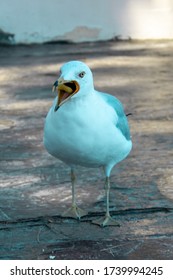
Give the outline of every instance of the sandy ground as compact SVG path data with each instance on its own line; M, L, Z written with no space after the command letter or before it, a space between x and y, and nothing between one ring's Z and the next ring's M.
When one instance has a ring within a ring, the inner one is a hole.
M111 42L79 44L55 44L23 46L0 46L0 186L0 259L173 259L173 92L173 41L131 42ZM111 181L111 213L122 226L101 228L91 223L93 219L102 216L105 208L104 193L104 176L100 169L77 168L78 181L77 185L78 201L79 205L89 211L88 215L79 221L61 217L62 212L70 205L71 199L70 179L68 166L49 155L44 149L42 140L44 121L45 117L54 97L51 88L58 75L59 68L64 62L75 59L85 61L91 68L94 74L95 87L99 90L107 92L119 98L124 105L126 113L132 113L129 119L133 143L133 150L128 158L115 167L112 172Z

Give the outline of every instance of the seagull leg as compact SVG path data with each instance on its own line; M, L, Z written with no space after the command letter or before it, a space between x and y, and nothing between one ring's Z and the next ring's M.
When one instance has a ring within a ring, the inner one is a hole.
M88 213L77 206L76 202L75 193L75 183L76 179L75 174L73 169L71 169L71 175L72 191L72 206L66 211L61 215L64 217L69 217L79 219L83 216L86 216Z
M105 216L100 218L100 219L92 221L92 223L99 225L103 227L106 226L119 226L119 222L118 224L110 215L109 208L109 202L110 186L110 181L108 176L107 175L105 183L106 197L106 212Z

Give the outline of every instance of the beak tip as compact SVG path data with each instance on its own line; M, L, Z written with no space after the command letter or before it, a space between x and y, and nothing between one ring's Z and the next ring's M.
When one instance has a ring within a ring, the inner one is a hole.
M59 86L58 85L58 80L56 80L54 84L55 87Z
M54 109L54 112L56 112L59 108L61 106L57 105L56 105Z
M54 83L52 88L52 92L54 92L58 86L58 81L58 80L54 82L56 83Z

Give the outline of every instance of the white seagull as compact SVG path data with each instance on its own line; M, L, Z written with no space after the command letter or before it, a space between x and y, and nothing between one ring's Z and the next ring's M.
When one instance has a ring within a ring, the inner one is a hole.
M48 152L53 156L59 159L69 165L71 169L72 197L72 207L66 211L62 216L78 218L88 214L77 206L75 196L75 166L78 165L88 167L103 167L105 174L106 206L106 212L105 216L92 222L101 226L112 225L119 225L110 215L109 208L110 174L113 167L119 162L126 158L130 151L132 146L128 122L121 103L117 98L108 94L100 92L94 89L92 73L90 69L85 63L78 61L71 61L66 63L61 67L60 76L52 88L57 90L58 95L55 99L46 117L44 131L44 144Z

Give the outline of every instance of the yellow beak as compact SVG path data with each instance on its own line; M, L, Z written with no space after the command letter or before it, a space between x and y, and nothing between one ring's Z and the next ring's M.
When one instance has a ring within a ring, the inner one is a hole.
M54 84L53 87L53 91L56 90L57 90L58 94L58 100L56 105L54 111L57 111L59 107L72 97L75 94L79 91L79 84L75 81L71 81L65 80L62 78L58 79Z

